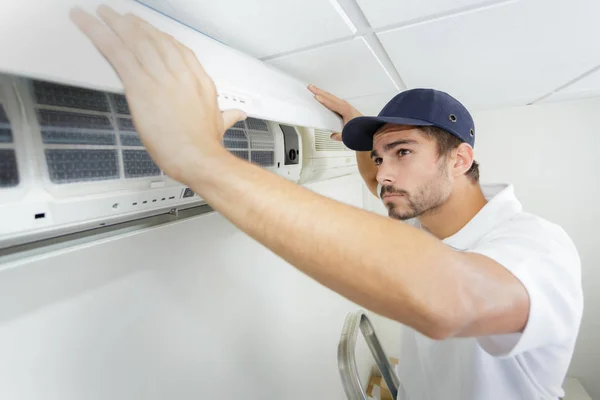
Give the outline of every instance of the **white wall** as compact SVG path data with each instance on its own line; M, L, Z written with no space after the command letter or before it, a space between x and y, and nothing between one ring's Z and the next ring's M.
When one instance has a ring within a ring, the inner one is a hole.
M235 399L345 399L337 368L337 346L345 316L358 307L303 275L238 230L218 214L214 213L180 222L43 255L0 271L0 399L26 400ZM357 206L362 206L362 181L356 176L311 185L310 189ZM362 376L366 380L372 360L363 344L358 350ZM375 317L377 327L388 333L385 320ZM290 213L294 213L294 204L289 204Z
M600 109L600 98L582 101L531 106L483 112L475 114L476 132L475 158L481 163L482 182L512 182L526 210L537 214L561 225L570 234L578 248L582 261L582 272L585 303L583 321L575 354L569 374L579 378L592 397L600 399L600 382L597 378L600 367L600 348L598 338L600 327L600 267L600 236L597 231L600 224Z

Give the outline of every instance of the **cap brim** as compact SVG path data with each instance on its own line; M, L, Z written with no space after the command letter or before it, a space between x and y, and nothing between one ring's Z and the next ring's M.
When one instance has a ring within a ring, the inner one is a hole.
M342 139L345 145L349 148L356 151L368 151L372 150L373 144L373 136L384 124L391 124L415 126L434 126L431 122L419 119L396 117L380 117L362 116L350 120L345 126L342 131Z

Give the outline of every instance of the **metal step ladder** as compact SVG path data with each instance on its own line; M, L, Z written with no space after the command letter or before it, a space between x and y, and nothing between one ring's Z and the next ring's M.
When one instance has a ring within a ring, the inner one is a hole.
M348 314L345 321L338 347L338 366L340 373L342 382L346 395L349 400L368 400L367 395L360 381L355 356L356 343L358 335L358 330L360 329L382 375L394 399L397 398L398 389L400 384L397 376L393 369L389 360L384 352L371 323L365 312L361 310Z

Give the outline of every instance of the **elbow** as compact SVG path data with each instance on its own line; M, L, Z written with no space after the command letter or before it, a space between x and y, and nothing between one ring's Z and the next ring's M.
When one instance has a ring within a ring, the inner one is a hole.
M450 324L445 321L435 321L428 324L424 328L420 330L420 333L427 337L431 339L440 341L445 340L451 338L455 336L457 331L454 325Z
M431 307L421 314L421 319L422 323L415 327L423 335L433 340L445 340L454 337L460 336L460 334L468 324L467 313L462 309L446 303L437 307Z

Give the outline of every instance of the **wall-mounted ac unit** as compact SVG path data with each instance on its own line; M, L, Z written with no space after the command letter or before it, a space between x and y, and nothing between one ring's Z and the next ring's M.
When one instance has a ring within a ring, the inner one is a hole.
M68 19L68 11L75 3L93 10L95 1L58 0L53 2L40 2L35 9L18 0L4 0L0 4L0 14L6 23L0 25L0 118L0 248L158 214L203 204L203 200L186 187L164 175L149 157L137 136L119 80L110 66ZM261 62L225 46L132 1L121 0L109 3L121 12L134 12L180 40L194 50L217 84L221 109L240 108L252 116L226 132L223 143L234 154L294 182L306 183L356 172L355 155L340 143L329 139L330 132L342 129L340 119L316 102L303 83Z

